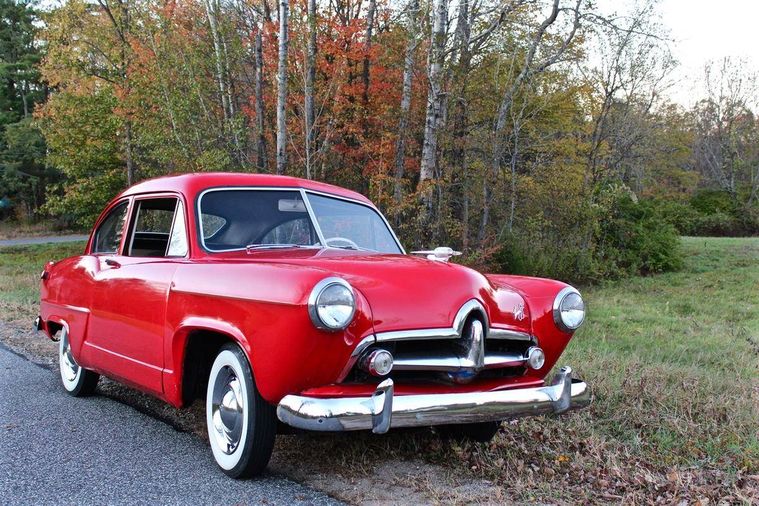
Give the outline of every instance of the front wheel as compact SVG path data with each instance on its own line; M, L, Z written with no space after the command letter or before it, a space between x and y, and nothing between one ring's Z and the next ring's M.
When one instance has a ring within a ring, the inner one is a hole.
M268 464L273 449L276 432L276 418L275 409L260 396L256 387L251 368L245 355L237 345L227 344L221 348L212 366L208 383L206 401L206 414L209 439L213 454L217 463L226 474L234 478L247 478L261 473Z
M88 396L93 394L97 385L99 378L98 374L83 368L77 363L73 356L70 343L69 333L65 325L61 331L59 342L59 366L62 383L66 392L75 397L81 397Z

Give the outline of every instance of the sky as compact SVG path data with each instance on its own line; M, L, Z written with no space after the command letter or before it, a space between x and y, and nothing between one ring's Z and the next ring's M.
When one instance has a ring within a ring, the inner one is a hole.
M759 26L756 21L759 17L759 0L661 0L659 7L662 24L668 28L673 42L672 47L673 53L680 65L672 77L679 83L670 90L670 96L674 101L686 106L691 106L700 93L698 84L702 77L704 64L710 60L720 59L726 56L746 59L748 64L755 70L759 70Z

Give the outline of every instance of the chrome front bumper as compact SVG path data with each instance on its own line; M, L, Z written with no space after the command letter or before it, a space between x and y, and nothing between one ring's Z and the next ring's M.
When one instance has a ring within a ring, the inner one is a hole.
M591 393L587 383L571 379L571 367L563 367L554 377L549 386L482 392L393 396L394 388L392 380L388 379L379 384L375 392L369 397L319 398L290 395L283 398L277 408L277 416L282 422L300 429L319 431L371 430L375 433L385 433L391 428L498 421L525 416L553 413L557 414L587 406L591 401Z

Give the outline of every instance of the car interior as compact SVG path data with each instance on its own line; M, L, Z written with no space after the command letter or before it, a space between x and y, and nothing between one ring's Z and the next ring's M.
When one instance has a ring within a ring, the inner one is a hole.
M128 245L127 255L137 257L166 257L169 244L169 240L174 219L175 210L177 206L177 198L160 198L140 200L136 202L133 218L133 226Z
M206 193L201 199L200 208L204 243L206 248L213 251L239 249L258 244L286 244L309 245L318 244L318 238L299 192L282 190L225 190Z

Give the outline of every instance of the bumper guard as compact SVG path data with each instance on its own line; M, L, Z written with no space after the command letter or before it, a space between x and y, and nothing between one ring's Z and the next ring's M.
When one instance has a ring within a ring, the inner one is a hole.
M292 395L284 396L277 408L277 415L280 421L297 428L315 431L371 430L379 434L387 432L390 428L427 426L507 420L513 418L551 413L557 414L589 405L592 398L590 389L586 383L571 378L571 367L562 367L549 385L541 387L483 392L394 396L394 386L391 378L381 382L371 397L318 398Z

